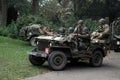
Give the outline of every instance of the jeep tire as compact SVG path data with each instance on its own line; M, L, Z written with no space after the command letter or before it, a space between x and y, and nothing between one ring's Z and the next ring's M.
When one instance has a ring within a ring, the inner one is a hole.
M48 58L48 63L50 68L57 71L61 70L65 68L67 62L67 58L65 54L62 52L58 51L54 51L52 52L51 52Z
M45 59L41 57L37 57L32 55L29 55L29 61L33 64L31 65L37 66L41 66L45 61Z
M35 37L31 37L30 39L30 43L32 46L36 46L37 45Z
M92 58L90 58L90 62L89 60L91 66L95 67L99 67L102 66L103 60L103 55L101 51L97 50L98 51L94 51L93 54Z

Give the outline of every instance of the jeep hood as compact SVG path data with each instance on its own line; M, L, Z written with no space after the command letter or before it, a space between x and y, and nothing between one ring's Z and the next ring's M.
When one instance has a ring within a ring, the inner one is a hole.
M51 40L58 41L62 41L62 42L66 41L66 38L62 36L45 36L44 35L36 37L37 39L42 40Z

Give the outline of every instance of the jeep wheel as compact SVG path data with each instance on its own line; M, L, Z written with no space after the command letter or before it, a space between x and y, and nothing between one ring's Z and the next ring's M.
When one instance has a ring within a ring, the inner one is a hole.
M32 46L36 46L37 44L35 37L36 36L30 38L30 43Z
M92 58L90 58L90 65L94 67L100 67L102 65L103 61L103 56L101 51L95 51L93 54Z
M57 51L55 51L51 53L48 58L49 67L54 70L61 70L65 68L67 62L67 58L65 54L63 52Z
M36 45L36 41L35 37L31 37L33 38L30 38L30 43L32 46L36 46L37 44Z
M37 66L41 66L45 61L45 59L41 57L37 57L32 55L29 55L29 61L33 64L31 65Z

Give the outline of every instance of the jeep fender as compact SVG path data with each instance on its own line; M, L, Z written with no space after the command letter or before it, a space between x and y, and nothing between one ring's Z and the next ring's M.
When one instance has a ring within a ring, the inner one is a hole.
M35 35L28 36L27 38L28 42L32 37L37 37L39 35L33 34Z
M60 47L54 46L56 47L50 47L50 51L52 52L53 51L60 51L64 53L65 53L65 54L68 58L72 57L72 55L71 51L69 47L65 47L61 46L62 47L58 46Z
M93 45L89 51L92 53L98 50L102 52L103 53L103 57L105 57L107 55L107 51L106 47L98 46L100 45L95 45L94 47Z

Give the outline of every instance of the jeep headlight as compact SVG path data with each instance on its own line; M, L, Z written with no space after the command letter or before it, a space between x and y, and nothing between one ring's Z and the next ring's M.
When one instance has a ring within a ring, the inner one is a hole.
M50 43L49 45L51 48L52 44L52 43Z
M98 43L100 41L97 39L96 38L95 43Z
M98 39L94 39L93 38L92 43L98 43L100 41Z
M39 42L39 41L37 41L36 43L38 46Z
M30 31L28 35L30 35L31 37L32 33Z

